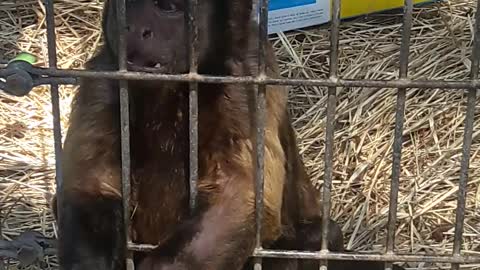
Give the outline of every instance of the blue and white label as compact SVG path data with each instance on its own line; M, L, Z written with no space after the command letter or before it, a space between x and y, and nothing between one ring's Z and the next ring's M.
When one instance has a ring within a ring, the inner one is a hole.
M299 7L307 5L315 4L317 0L270 0L269 3L269 11L272 11L282 9Z
M269 0L268 15L268 34L283 32L326 23L330 20L330 0ZM254 17L258 23L259 13L258 1L255 1L254 8L257 12L257 16Z

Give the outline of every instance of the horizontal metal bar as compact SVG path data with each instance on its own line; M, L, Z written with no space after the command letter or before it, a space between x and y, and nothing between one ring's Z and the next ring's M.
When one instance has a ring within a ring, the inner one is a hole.
M455 256L427 255L393 254L366 254L354 253L314 252L290 250L276 250L256 249L253 254L254 257L278 258L289 259L305 259L328 260L349 260L368 261L403 262L421 262L444 263L475 264L480 262L480 256Z
M47 77L43 78L38 78L34 80L34 82L33 86L35 87L43 85L55 84L60 85L74 85L78 84L78 80L75 78L67 77L65 78L61 77ZM2 89L1 86L0 84L0 89Z
M140 244L129 242L128 242L127 246L128 250L135 251L142 251L140 252L150 251L158 247L156 245L144 244Z
M448 263L471 264L480 263L480 256L454 256L432 255L395 254L366 254L350 252L349 253L333 252L316 252L293 250L280 250L260 249L256 249L253 254L253 257L275 258L294 259L306 259L329 260L339 259L340 260L350 260L373 261L407 262L425 262ZM158 246L153 245L129 243L128 247L130 250L146 252L154 249Z
M61 84L71 82L72 78L91 78L119 80L157 80L187 82L214 83L237 84L258 84L281 85L304 86L343 87L387 88L431 88L454 89L475 89L480 88L480 80L451 81L435 80L415 80L407 79L385 80L347 79L297 79L283 78L279 79L264 77L241 76L237 77L229 76L212 76L193 74L172 75L166 74L158 74L137 72L101 71L73 70L57 70L46 68L39 68L35 74L41 75L54 76L51 78L41 78L46 83L56 83ZM52 78L54 77L66 77L64 78ZM4 70L0 69L0 74Z

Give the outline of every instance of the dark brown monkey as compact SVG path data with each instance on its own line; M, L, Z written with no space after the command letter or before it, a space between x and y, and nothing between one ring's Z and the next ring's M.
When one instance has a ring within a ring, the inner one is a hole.
M189 213L188 170L188 84L175 82L130 81L132 196L132 220L133 242L160 245L156 251L146 254L136 254L136 263L146 269L225 269L238 270L244 268L255 245L254 185L252 131L251 124L252 108L255 98L252 85L199 84L199 160L198 207L194 213ZM122 228L121 169L118 83L112 79L83 80L73 102L68 132L65 141L63 157L64 187L64 199L61 208L63 229L59 254L61 267L68 270L112 270L124 269L124 233ZM319 237L307 237L303 234L320 235L320 206L316 191L307 176L297 148L287 109L287 89L279 86L268 86L266 95L265 178L264 203L265 207L262 240L264 246L285 249L320 246ZM185 0L128 0L127 5L128 34L127 39L129 69L169 73L183 73L188 71L185 13ZM252 0L201 0L199 4L199 73L214 75L256 75L257 35L251 19ZM107 1L103 16L103 30L106 42L97 55L87 63L87 68L93 70L117 70L117 46L116 1ZM268 47L268 74L274 78L279 74L273 50ZM274 265L275 269L297 269L298 263L294 260ZM333 232L330 239L332 250L342 248L342 243Z

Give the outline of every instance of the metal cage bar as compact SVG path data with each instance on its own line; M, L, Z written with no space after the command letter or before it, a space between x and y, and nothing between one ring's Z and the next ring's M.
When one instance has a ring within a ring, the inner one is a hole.
M246 84L269 85L308 86L331 87L349 87L372 88L434 88L458 90L471 89L476 89L480 88L480 79L470 80L418 80L404 79L382 80L360 79L306 79L284 78L278 78L251 76L215 76L196 74L167 74L127 71L129 72L107 71L96 71L73 69L62 69L40 68L35 67L31 70L33 75L43 76L34 81L34 86L53 83L64 84L78 84L77 78L107 79L118 80L142 80L149 81L153 80L166 81L188 82L211 83L216 84L220 83L227 84ZM8 71L6 68L0 68L0 76Z
M397 94L397 98L394 135L392 159L393 157L391 179L389 212L387 226L386 254L394 254L395 231L397 219L398 196L401 168L401 161L403 137L404 118L405 108L406 92L407 88L399 88ZM413 17L413 0L405 0L404 5L404 16L400 54L399 79L406 79L408 74L408 69L411 33ZM392 270L392 262L385 262L385 269Z
M255 246L257 250L262 250L261 235L263 217L264 201L264 158L265 146L264 142L265 134L264 130L265 124L265 115L266 99L265 100L266 91L265 86L259 86L256 92L257 94L254 112L255 110L255 121L254 119L255 127L255 140L254 138L256 154L254 159L255 163L255 202L255 212L256 222L255 226L256 232L256 239ZM262 263L261 256L255 259L254 270L262 270Z
M255 88L255 95L256 93L254 111L255 115L253 120L255 134L254 141L256 153L254 158L255 178L255 216L256 221L255 225L256 235L256 240L255 244L256 250L262 250L261 234L263 218L264 202L264 165L265 143L265 131L266 97L266 85L257 85ZM268 31L267 27L268 23L268 6L269 0L259 0L259 13L258 50L258 76L261 78L266 76L266 56L268 37ZM254 261L254 270L262 270L262 257L256 257Z
M59 87L57 83L50 83L51 100L52 104L53 126L55 161L56 178L55 176L56 183L57 209L61 209L63 198L63 181L62 158L62 141L60 117L59 94ZM47 40L48 57L49 61L49 67L53 69L57 69L57 59L56 38L54 16L54 11L53 0L46 0L45 4L46 16ZM58 222L59 235L61 238L62 222ZM58 217L61 221L61 211L58 211Z
M130 218L131 172L130 145L130 126L128 82L125 80L119 80L120 109L121 144L121 171L122 193L123 207L124 229L126 245L126 270L134 270L133 253L128 249L128 245L131 241L130 226ZM126 0L118 0L116 3L116 17L119 31L118 36L118 66L119 72L123 72L127 71L127 56L126 33L127 26L126 17Z
M461 248L465 214L466 194L466 188L468 180L468 174L470 158L470 153L472 141L473 126L475 105L476 99L477 89L469 89L467 93L467 109L466 109L462 156L458 192L457 207L456 212L454 237L453 256L457 257L461 256ZM475 19L474 42L472 47L471 62L471 72L470 76L472 80L478 79L480 55L480 1L477 1L477 11ZM460 267L458 263L452 263L452 270L458 270Z
M256 249L252 255L256 258L255 270L261 270L261 257L280 258L316 259L321 261L320 269L326 269L325 261L333 259L352 260L377 260L386 262L386 269L391 268L391 261L411 262L418 261L452 263L452 269L459 269L459 264L470 263L480 263L480 256L461 255L461 249L470 153L472 138L474 109L476 98L476 92L480 85L478 77L480 53L480 1L477 2L477 8L474 43L472 54L471 79L464 81L412 80L407 78L409 48L412 22L413 0L405 0L404 18L400 56L400 75L398 80L354 80L338 78L338 52L340 17L340 0L333 0L333 15L331 29L330 75L328 79L279 79L269 78L265 73L265 52L267 36L268 8L268 0L260 0L259 43L259 74L255 76L236 77L228 76L221 77L201 75L197 74L198 40L198 32L196 21L198 0L188 0L188 17L190 65L190 74L177 75L130 72L126 70L126 44L125 40L126 22L126 11L125 0L117 1L117 17L119 28L119 70L113 71L63 70L57 68L53 0L46 0L46 12L49 68L32 68L31 74L36 75L34 86L50 84L51 89L55 147L57 192L59 207L62 196L61 134L58 84L78 84L77 78L99 78L119 80L121 125L122 187L124 210L124 218L127 252L127 269L133 269L133 262L130 251L138 250L147 251L156 247L148 244L135 244L130 241L129 226L130 182L130 148L128 80L155 80L189 82L190 170L190 206L194 209L197 193L196 186L198 175L198 83L253 84L258 86L255 108L255 173ZM396 212L399 183L402 144L403 118L405 107L405 92L407 88L436 88L468 91L464 138L459 185L453 254L451 256L431 255L395 254L394 249ZM322 240L320 252L310 252L294 250L275 250L263 249L261 245L261 229L263 202L264 164L265 90L267 84L273 85L312 86L329 87L328 98L325 152L325 180L323 192L324 205L322 209L323 219ZM392 180L386 250L385 254L330 253L327 248L328 220L330 209L330 194L333 165L333 144L336 92L337 87L398 88L392 171ZM0 77L9 70L0 68Z
M305 259L328 260L355 260L368 261L403 262L421 262L444 263L475 264L480 263L480 256L467 256L469 255L459 256L429 255L399 254L365 254L354 252L343 253L335 252L322 253L316 252L296 250L282 250L265 249L261 250L256 250L253 255L257 257L275 258Z
M189 172L190 194L190 208L192 212L195 209L196 205L197 190L198 172L198 82L189 82L189 89L189 145L190 149L189 156ZM188 18L189 54L189 64L190 74L197 74L198 62L198 28L196 22L198 15L198 0L188 0L188 10L187 14Z
M331 188L333 173L333 156L334 134L335 125L336 103L336 93L337 87L331 85L328 89L327 111L326 120L325 149L325 161L322 206L322 237L320 253L327 254L329 253L328 246L328 240L331 200ZM338 66L339 62L338 58L339 50L340 13L341 7L341 0L333 0L332 11L332 18L330 32L330 62L329 75L330 79L334 81L338 78ZM320 270L328 270L328 260L320 260Z

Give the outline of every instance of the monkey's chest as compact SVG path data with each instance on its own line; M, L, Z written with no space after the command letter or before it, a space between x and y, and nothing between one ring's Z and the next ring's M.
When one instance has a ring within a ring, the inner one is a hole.
M188 214L188 134L188 122L184 123L182 116L177 115L177 108L163 108L157 104L147 103L154 101L136 100L137 111L135 116L136 120L132 127L131 142L132 164L132 201L130 206L132 215L132 240L138 243L161 244L168 240Z
M143 243L159 245L165 242L171 237L175 230L188 214L188 186L186 182L184 171L177 168L173 168L161 170L163 166L153 168L150 167L134 170L132 177L132 202L131 204L133 240L138 243Z

